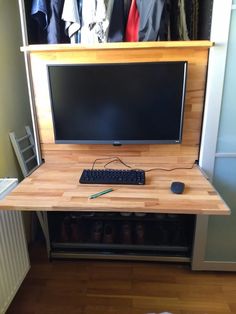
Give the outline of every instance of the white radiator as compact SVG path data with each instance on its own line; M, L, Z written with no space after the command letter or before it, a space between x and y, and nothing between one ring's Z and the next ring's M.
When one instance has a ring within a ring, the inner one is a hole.
M27 246L24 230L21 212L13 211L0 211L0 314L5 313L8 307L15 295L30 267ZM18 180L16 179L0 179L0 199L4 198L17 184Z

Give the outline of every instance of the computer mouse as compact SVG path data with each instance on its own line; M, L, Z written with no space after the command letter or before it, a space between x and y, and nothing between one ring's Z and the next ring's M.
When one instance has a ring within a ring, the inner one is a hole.
M185 186L186 185L182 182L174 181L173 183L172 181L170 188L173 193L178 194L182 194L184 190Z

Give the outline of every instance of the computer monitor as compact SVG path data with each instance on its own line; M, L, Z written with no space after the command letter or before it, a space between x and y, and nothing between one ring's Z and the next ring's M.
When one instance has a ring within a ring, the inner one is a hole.
M182 135L187 66L187 61L176 61L172 62L149 62L127 63L85 64L55 65L48 65L48 73L55 141L56 143L103 144L111 144L115 145L128 144L148 144L181 143Z

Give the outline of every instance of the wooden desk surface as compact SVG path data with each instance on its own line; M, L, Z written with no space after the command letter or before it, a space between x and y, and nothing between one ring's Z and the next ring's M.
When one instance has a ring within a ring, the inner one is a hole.
M85 166L81 167L76 164L65 164L61 165L43 164L32 174L21 182L5 199L0 202L0 209L15 210L33 211L37 210L42 211L94 211L125 212L174 213L197 214L212 214L221 215L230 214L230 210L225 204L206 178L203 175L197 166L192 169L180 169L169 172L158 170L146 173L146 183L144 186L106 185L96 185L80 184L79 180L82 170ZM184 193L180 195L174 194L170 191L170 185L172 181L181 181L185 183L185 189ZM113 192L103 195L95 199L88 199L90 195L110 187L114 188Z

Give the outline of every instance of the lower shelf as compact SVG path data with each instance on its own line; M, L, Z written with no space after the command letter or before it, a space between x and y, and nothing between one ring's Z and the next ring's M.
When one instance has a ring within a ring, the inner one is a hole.
M178 246L156 245L145 245L113 244L108 244L86 243L56 243L52 242L50 246L54 249L80 249L87 250L85 249L92 250L90 249L96 250L103 251L101 250L108 251L115 251L119 250L132 251L144 251L163 252L170 252L183 253L187 253L190 249L186 246Z
M195 216L191 215L182 215L148 214L142 217L138 217L132 214L127 217L117 214L111 214L103 213L90 215L69 213L53 213L53 215L49 215L49 226L51 243L51 258L66 258L124 260L190 262L191 260L193 237L195 221Z
M71 252L61 251L52 251L50 255L51 259L88 259L109 260L113 260L134 261L151 261L170 262L191 263L191 258L189 257L177 256L170 256L156 255L146 254L148 255L135 253L133 254L114 254L110 253L110 254L106 253L98 252L100 253L86 252L87 253L81 252L77 252L69 251Z

